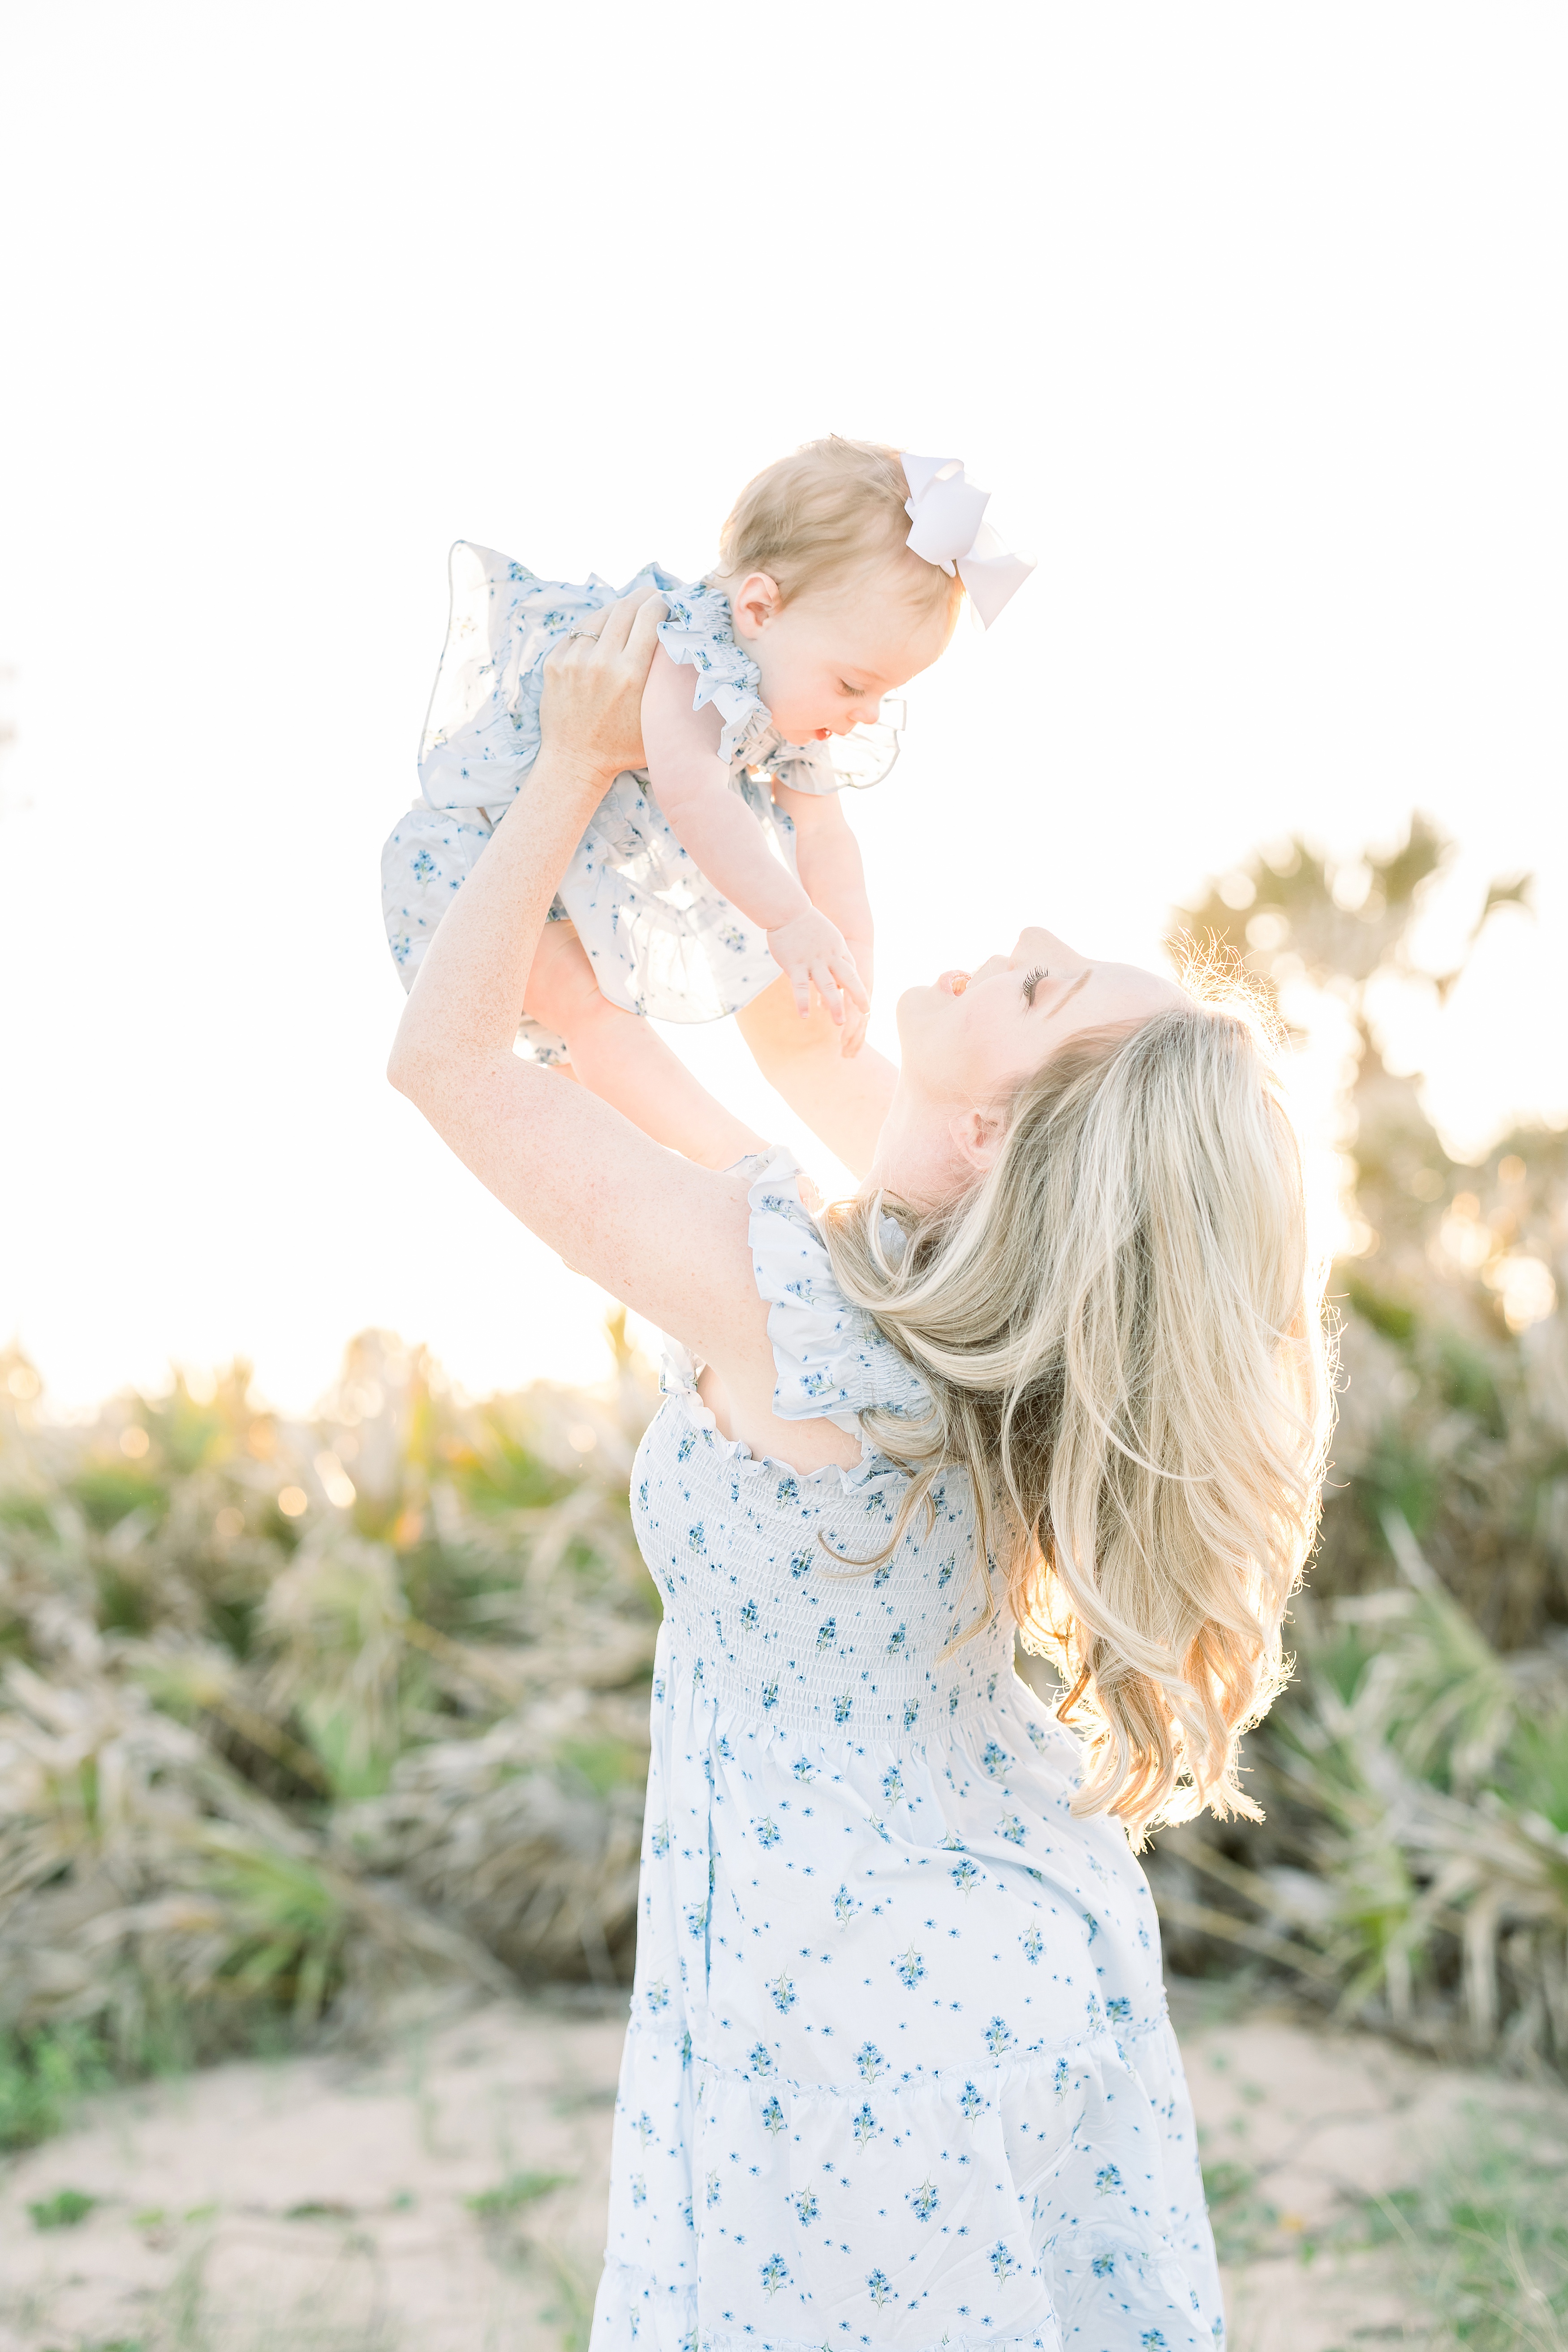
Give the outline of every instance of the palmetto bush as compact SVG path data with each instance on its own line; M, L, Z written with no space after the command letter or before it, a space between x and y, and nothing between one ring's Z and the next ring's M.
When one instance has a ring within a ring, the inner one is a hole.
M1568 2066L1568 1134L1542 1129L1504 1138L1479 1166L1451 1160L1422 1107L1418 1081L1384 1066L1375 1013L1401 988L1447 992L1464 968L1424 973L1412 947L1426 897L1440 885L1446 846L1419 819L1398 851L1336 874L1297 841L1235 873L1183 920L1189 931L1240 957L1289 1017L1337 1005L1350 1047L1342 1137L1356 1248L1331 1283L1341 1319L1342 1397L1321 1542L1292 1622L1298 1674L1272 1717L1249 1743L1252 1785L1268 1811L1260 1826L1165 1832L1152 1869L1172 1955L1186 1968L1232 1967L1246 1953L1342 2010L1452 2050ZM1526 894L1518 879L1493 886L1474 931Z
M629 1955L655 1606L626 1516L629 1460L653 1398L616 1324L614 1378L593 1394L542 1388L474 1407L455 1400L421 1354L372 1333L353 1344L338 1387L311 1423L289 1423L253 1407L243 1366L199 1395L182 1379L165 1399L116 1399L89 1428L52 1427L37 1413L36 1376L17 1353L0 1361L0 2032L22 2038L87 2025L121 2053L206 2054L275 2021L348 2023L433 1976L499 1990L522 1975L624 1974Z

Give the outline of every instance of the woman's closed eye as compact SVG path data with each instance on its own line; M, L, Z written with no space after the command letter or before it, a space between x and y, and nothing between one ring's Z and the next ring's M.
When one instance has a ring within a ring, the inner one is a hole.
M1026 1007L1033 1008L1036 989L1041 981L1048 976L1047 967L1034 967L1026 976L1022 983L1022 992Z

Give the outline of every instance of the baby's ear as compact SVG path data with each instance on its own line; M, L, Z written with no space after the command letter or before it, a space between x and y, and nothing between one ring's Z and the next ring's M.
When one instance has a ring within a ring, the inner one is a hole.
M744 578L731 595L731 609L737 631L748 636L759 635L783 608L784 598L776 581L764 572L752 572Z

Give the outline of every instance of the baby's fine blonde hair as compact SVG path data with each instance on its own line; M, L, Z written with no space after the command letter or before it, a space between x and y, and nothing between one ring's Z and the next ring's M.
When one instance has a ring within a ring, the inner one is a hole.
M721 569L730 578L760 571L774 580L786 602L805 590L849 583L858 572L892 571L897 587L917 609L952 622L963 593L962 582L909 550L908 481L897 449L834 435L809 443L761 471L744 487L723 527L721 539Z
M878 1446L912 1472L890 1550L949 1465L969 1471L980 1517L980 1555L996 1572L1026 1645L1052 1655L1068 1687L1060 1712L1086 1733L1086 1775L1074 1811L1119 1815L1138 1845L1147 1826L1199 1811L1257 1813L1237 1780L1238 1735L1266 1711L1282 1681L1282 1614L1314 1539L1331 1408L1321 1268L1310 1257L1300 1152L1268 1040L1251 1006L1234 992L1227 1003L1188 1002L1131 1027L1074 1036L1016 1092L1000 1155L981 1182L939 1213L897 1208L910 1240L895 1263L879 1243L879 1194L830 1210L825 1230L837 1278L929 1381L936 1410L923 1425L884 1413L866 1416ZM996 1608L992 1574L976 1570L986 1588L975 1631Z

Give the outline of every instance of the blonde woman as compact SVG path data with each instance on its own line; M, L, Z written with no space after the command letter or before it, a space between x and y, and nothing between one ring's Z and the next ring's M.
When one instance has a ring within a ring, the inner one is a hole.
M624 603L550 660L538 766L434 939L400 1028L390 1073L482 1181L562 1256L671 1335L666 1396L633 1472L638 1538L662 1598L636 1980L617 2112L609 2252L591 2340L596 2352L795 2352L813 2347L1187 2352L1221 2337L1222 2308L1188 2101L1163 2000L1155 1911L1132 1850L1154 1820L1248 1808L1235 1781L1237 1737L1274 1693L1282 1612L1314 1527L1327 1410L1318 1286L1309 1263L1297 1147L1254 1024L1135 969L1091 962L1046 931L900 1000L901 1066L841 1056L773 990L744 1013L763 1066L863 1182L856 1200L816 1219L788 1155L772 1150L721 1175L652 1143L584 1088L513 1055L515 1016L556 883L609 779L637 762L638 700L661 607ZM1013 1672L1016 1632L1058 1657L1073 1704L1053 1714Z

